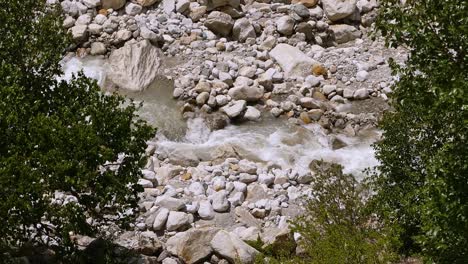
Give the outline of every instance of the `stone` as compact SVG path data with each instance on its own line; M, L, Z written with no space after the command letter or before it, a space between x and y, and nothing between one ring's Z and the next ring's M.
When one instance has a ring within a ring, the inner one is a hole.
M321 64L317 63L313 65L311 70L313 75L318 76L322 76L326 78L328 74L327 69Z
M318 2L318 0L292 0L291 3L292 4L301 4L309 8L312 8L316 6Z
M310 109L319 109L320 107L320 103L316 100L312 98L308 97L302 97L304 98L300 98L299 103L301 106Z
M139 179L138 182L138 184L142 186L144 188L153 188L153 183L151 181L144 179Z
M126 14L133 16L134 16L141 13L142 9L142 6L137 4L132 3L128 3L125 9Z
M232 101L234 102L230 105L227 105L221 108L221 109L228 117L233 118L234 118L238 116L245 110L247 105L245 100L239 100L235 101Z
M363 82L368 79L369 73L367 71L363 70L359 71L358 71L356 75L356 80L360 82Z
M96 7L101 5L101 1L99 0L82 0L82 2L86 7L91 8L96 8Z
M172 211L177 211L182 210L185 206L184 202L182 200L168 196L164 195L165 196L158 196L156 199L155 204L162 207L166 208Z
M354 92L355 91L349 88L344 88L343 91L343 97L347 99L353 98Z
M188 0L178 0L176 4L176 11L180 13L184 13L189 10L190 5L190 1Z
M310 13L307 7L302 4L293 4L290 6L290 10L299 16L299 17L304 18L308 18L310 15Z
M303 124L307 124L311 123L311 120L309 116L306 112L301 112L299 116L299 118L305 123Z
M189 15L193 22L197 22L204 16L207 11L207 7L205 6L200 6L198 7L191 7L190 9L190 13Z
M244 86L239 86L231 88L228 92L228 95L235 100L244 100L248 102L255 102L259 100L263 97L264 93L264 88L260 86L250 86L242 85Z
M378 7L378 3L377 0L358 0L356 4L357 7L361 13L366 13Z
M122 29L118 31L117 32L115 36L115 40L117 43L121 43L126 41L130 39L133 35L131 31L126 29Z
M76 25L71 28L71 32L73 40L76 42L82 42L86 41L88 36L88 32L87 30L88 26L86 25Z
M95 23L88 25L88 30L90 34L95 35L100 35L102 32L102 26L97 24L93 24Z
M272 185L274 181L275 177L273 175L269 174L260 174L258 177L258 182L262 184L264 184L268 186Z
M296 27L296 32L299 33L303 33L308 41L314 40L314 28L311 24L306 22L301 22L303 23L299 23Z
M239 206L244 202L245 198L245 196L243 192L236 192L229 198L228 199L229 203L230 201L231 206L235 206L233 207Z
M356 99L360 100L365 99L369 97L369 93L367 89L366 88L362 88L357 90L354 92L353 98Z
M192 182L187 188L188 192L192 195L198 196L199 195L205 195L205 188L203 183L199 182Z
M310 118L315 121L321 120L320 119L322 116L324 112L322 111L324 110L318 109L312 109L307 112L307 113Z
M137 252L144 255L151 256L156 255L160 252L161 252L163 248L162 243L158 240L157 236L154 232L150 231L144 231L146 232L142 232L138 238L138 243L135 248Z
M271 50L269 54L281 67L287 77L293 78L298 77L306 77L310 72L311 66L317 63L317 62L310 58L297 48L290 45L281 43L276 45L276 47Z
M104 55L107 51L105 44L101 42L93 42L91 45L91 49L90 54L93 55Z
M176 1L174 0L162 0L162 6L165 13L169 15L169 14L173 13L176 7Z
M88 14L82 14L84 15L80 15L77 19L75 23L77 25L88 25L90 24L92 19L90 15Z
M254 262L255 258L259 253L258 251L244 242L238 237L235 234L222 230L218 231L211 241L211 246L214 252L218 254L232 263L244 263L246 264Z
M347 146L347 145L341 138L337 137L333 137L331 140L332 149L335 150L343 148Z
M104 9L112 9L117 10L121 8L125 5L126 1L127 0L101 0L101 7Z
M212 11L208 16L205 22L205 26L216 34L226 37L230 35L232 29L234 24L234 20L227 14L217 11Z
M258 48L263 51L270 51L276 44L276 38L273 36L268 36L262 43Z
M238 162L239 171L244 173L255 174L256 174L257 170L257 167L255 163L248 160L243 159Z
M322 88L323 93L326 95L328 95L336 91L336 87L337 89L336 85L324 85Z
M157 45L158 43L158 42L162 41L162 37L146 27L140 27L140 36L144 39L145 39L149 40L152 44Z
M300 174L297 178L297 182L301 184L307 184L311 183L314 177L311 173L306 173L304 174Z
M283 16L276 20L276 28L278 32L284 35L286 35L288 36L293 34L294 24L294 20L289 16Z
M188 264L200 263L204 260L208 258L213 252L211 245L211 241L219 229L211 227L204 227L202 228L192 228L184 232L177 233L177 234L169 238L166 243L166 247L168 252L178 257Z
M345 18L353 14L356 8L356 0L322 0L323 10L324 8L325 13L330 20L333 21L337 21Z
M143 41L132 43L127 42L123 47L111 52L109 59L109 72L108 76L110 81L119 86L120 88L132 91L141 91L147 88L155 79L157 75L157 71L160 65L160 55L159 50L155 47L147 40L143 40Z
M73 17L69 16L67 16L64 20L62 26L66 29L70 28L74 26L76 21Z
M137 4L138 4L144 7L150 6L157 2L159 0L135 0Z
M223 212L227 212L225 211L229 210L229 201L227 200L227 196L226 191L222 190L218 192L216 192L211 196L212 200L212 203L214 211L222 213Z
M258 177L257 175L245 173L241 173L239 176L239 180L240 182L248 184L256 181Z
M252 106L247 106L247 109L244 115L244 118L251 121L257 121L259 120L261 116L261 112L256 108Z
M339 24L335 25L331 25L330 28L333 33L336 43L340 44L344 43L360 38L362 34L356 27L350 25L342 24Z
M215 213L212 205L210 202L211 201L206 201L201 201L199 206L198 213L201 219L206 220L210 220L214 218L215 217Z
M166 224L168 218L169 212L169 210L165 208L162 208L157 211L154 221L152 225L153 230L158 231L163 230Z
M174 231L182 229L186 227L192 223L193 221L193 217L191 214L187 214L182 212L171 211L169 214L166 225L166 229L169 231Z
M204 92L200 93L196 98L196 101L198 105L202 105L206 103L208 101L209 97L210 96L208 92Z
M256 37L256 33L254 28L248 18L242 18L237 20L236 20L233 26L232 32L233 36L233 38L240 42L244 42L248 38L254 38Z

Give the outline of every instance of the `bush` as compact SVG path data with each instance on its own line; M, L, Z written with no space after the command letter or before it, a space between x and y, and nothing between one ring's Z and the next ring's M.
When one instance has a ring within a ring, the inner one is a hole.
M125 226L137 207L138 193L143 189L137 183L141 173L139 168L143 165L146 142L156 131L137 119L135 112L138 106L132 104L124 106L125 99L119 96L103 94L95 82L81 75L69 82L57 81L56 77L61 74L60 60L71 43L63 29L59 11L46 6L45 1L29 0L0 0L0 20L2 24L0 28L0 126L0 217L2 224L0 228L0 258L34 254L31 249L43 247L54 250L57 259L70 261L76 249L69 234L77 234L98 236L102 226L116 223ZM64 195L62 200L54 199Z
M409 57L404 66L392 64L394 74L398 75L399 79L393 88L392 105L394 110L386 114L380 125L383 131L383 140L376 145L376 154L381 163L374 182L374 187L377 194L373 202L380 217L398 221L402 231L400 236L404 243L401 251L408 254L421 252L430 261L441 263L466 263L468 259L468 147L467 143L468 127L468 86L467 63L468 37L468 4L464 1L442 1L422 0L416 1L382 0L377 28L383 35L390 46L402 45L409 49Z
M257 263L264 263L263 258L268 257L267 263L316 263L324 264L347 263L351 264L360 263L388 263L397 259L393 249L397 242L394 237L389 226L377 221L368 211L365 202L367 198L367 186L358 183L352 175L343 174L341 165L329 163L321 161L313 161L310 169L316 173L312 185L312 192L302 215L291 222L292 231L300 234L297 251L292 253L288 250L270 250L259 242L251 244L264 254ZM280 245L276 248L287 248L288 245Z

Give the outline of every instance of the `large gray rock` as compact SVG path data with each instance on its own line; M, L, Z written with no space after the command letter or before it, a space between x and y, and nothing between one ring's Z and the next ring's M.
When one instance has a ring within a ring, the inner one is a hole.
M326 15L332 21L336 21L347 17L351 15L355 12L356 8L356 0L322 0L322 4Z
M240 115L246 108L246 101L244 100L237 100L239 101L235 101L231 104L225 106L220 109L229 117L232 118L234 118Z
M185 206L184 202L182 200L168 196L160 196L156 198L155 204L161 207L169 209L169 210L178 211L184 208Z
M136 4L137 3L140 5L145 7L148 6L152 5L158 1L159 0L136 0Z
M276 23L277 31L282 34L287 35L292 35L294 27L294 21L291 17L286 15L287 16L280 17L280 18L276 20Z
M101 5L103 9L107 9L111 8L112 9L117 10L121 8L125 5L126 1L127 0L101 0Z
M169 231L174 231L182 229L190 225L193 221L193 215L184 213L182 212L171 211L169 214L166 225L166 229Z
M167 221L169 213L169 210L165 208L162 208L156 212L155 218L152 226L155 231L163 230Z
M124 47L114 50L109 57L109 63L110 67L108 77L111 82L123 89L134 91L141 91L145 89L155 80L160 63L159 49L151 45L151 44L147 39L140 42L132 43L127 42Z
M79 42L85 42L88 36L88 32L87 30L88 26L86 25L77 25L71 28L71 33L74 41Z
M209 29L215 33L226 37L230 34L234 24L234 20L227 14L217 11L212 11L208 16L206 21L205 22L205 26Z
M240 42L244 42L248 38L254 38L256 37L256 33L254 28L250 22L249 19L245 18L241 18L241 19L236 20L233 26L233 38L239 41Z
M343 24L339 24L337 25L331 25L330 28L334 35L335 41L339 44L348 42L356 39L361 37L362 33L355 27L350 25Z
M285 73L286 77L294 78L295 77L305 77L310 75L312 66L313 64L318 63L309 57L297 48L290 45L281 43L271 50L269 54L281 67Z
M257 254L260 254L257 250L247 244L234 234L233 234L223 230L217 232L211 241L211 246L215 253L220 255L225 258L232 263L242 263L244 264L253 263Z
M211 227L207 227L203 228L193 228L188 230L184 232L178 233L167 240L166 244L166 248L168 252L182 259L185 263L190 264L195 263L199 263L207 258L212 254L213 250L210 243L214 236L219 230L219 229Z
M263 97L264 93L264 91L263 87L259 86L250 86L242 85L244 86L239 86L231 88L228 92L228 95L235 100L245 100L248 102L255 102L259 100Z
M229 210L230 205L228 200L227 198L227 194L225 190L220 190L222 191L216 192L212 195L212 201L213 209L217 212L225 212L228 210Z

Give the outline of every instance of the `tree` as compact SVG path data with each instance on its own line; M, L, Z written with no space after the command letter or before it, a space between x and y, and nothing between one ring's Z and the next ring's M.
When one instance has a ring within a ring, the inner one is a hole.
M383 132L383 140L376 144L376 154L381 163L374 185L377 194L373 202L380 215L398 222L402 229L400 236L404 243L401 250L405 253L421 253L430 261L441 263L465 263L468 259L468 149L467 141L468 131L468 87L467 62L468 36L468 5L467 1L397 0L382 0L377 28L385 38L388 45L395 47L399 45L407 47L409 51L409 57L404 66L392 63L393 72L400 78L393 87L392 105L394 110L385 114L381 126Z
M143 189L137 182L141 174L140 168L145 161L144 152L147 140L153 136L155 131L144 122L138 119L136 114L137 106L132 103L128 104L124 98L117 95L107 95L101 92L95 81L80 75L69 82L57 81L57 77L61 74L60 60L67 49L72 43L63 28L59 10L46 6L45 1L29 0L0 0L0 82L0 217L2 224L0 228L0 258L32 253L23 251L30 246L34 248L41 246L53 249L58 259L70 259L77 256L71 234L78 234L98 236L102 226L113 224L126 224L137 208L138 194Z

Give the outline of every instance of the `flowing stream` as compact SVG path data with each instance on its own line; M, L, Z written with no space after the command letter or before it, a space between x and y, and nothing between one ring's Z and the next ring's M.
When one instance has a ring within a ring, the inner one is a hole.
M319 125L315 124L300 126L290 124L286 119L265 118L257 123L249 122L239 125L229 125L223 129L211 132L200 118L191 119L187 121L182 118L177 101L172 98L173 82L164 78L159 78L145 91L138 93L123 93L137 102L143 101L143 106L140 110L140 116L158 128L157 144L159 149L175 159L190 157L200 160L210 160L215 152L219 151L228 146L241 153L243 157L261 162L272 162L285 168L290 167L300 172L308 170L308 164L315 159L321 159L342 164L346 173L352 173L359 177L363 175L362 171L367 168L378 164L371 145L379 136L378 131L368 131L363 135L352 137L337 135L341 140L347 143L346 147L336 150L332 149L329 137ZM79 59L75 57L64 59L63 64L64 74L63 79L70 80L72 74L82 70L86 76L96 79L101 86L105 84L106 68L106 62L102 59L90 57Z

